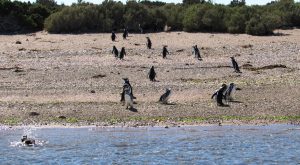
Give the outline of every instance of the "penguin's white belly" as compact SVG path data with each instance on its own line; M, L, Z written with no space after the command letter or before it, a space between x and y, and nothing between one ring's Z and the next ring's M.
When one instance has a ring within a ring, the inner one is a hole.
M126 106L133 106L133 101L130 95L126 94L125 95L125 100Z

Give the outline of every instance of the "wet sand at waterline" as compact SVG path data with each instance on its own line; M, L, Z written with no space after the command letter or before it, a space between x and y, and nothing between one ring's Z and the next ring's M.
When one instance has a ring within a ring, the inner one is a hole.
M300 29L293 30L279 30L281 35L260 37L243 34L192 33L180 32L144 34L130 34L126 40L122 39L122 34L117 34L117 42L112 42L109 34L81 34L77 35L59 34L49 34L45 32L40 32L24 35L0 35L0 75L0 124L19 125L25 124L36 125L98 125L102 126L111 125L127 126L152 125L170 125L230 123L234 124L292 122L298 122L300 117L300 70ZM215 101L210 98L213 92L220 87L222 83L230 84L233 81L240 89L234 94L235 101L229 103L229 107L218 107ZM135 111L126 110L119 101L124 77L129 78L136 98ZM157 102L167 87L171 88L173 93L170 99L170 105L163 105ZM114 44L119 50L124 46L127 54L123 60L115 59L111 52ZM235 57L241 68L242 74L234 73L230 59L231 55ZM192 47L196 43L199 47L203 61L196 60L192 54ZM157 82L152 82L146 77L152 65L157 73ZM168 45L169 54L165 60L161 54L163 45ZM147 35L152 41L154 49L148 50L145 45ZM15 44L18 40L22 44Z

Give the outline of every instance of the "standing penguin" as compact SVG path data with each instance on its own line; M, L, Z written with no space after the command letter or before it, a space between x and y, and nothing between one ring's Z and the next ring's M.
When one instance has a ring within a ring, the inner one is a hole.
M143 28L142 27L139 23L138 27L139 25L138 29L139 28L141 34L145 33L143 32Z
M119 51L118 50L114 45L113 47L112 54L114 54L115 58L118 58Z
M132 87L130 83L128 78L123 78L124 81L123 88L121 95L121 100L119 101L124 102L125 100L125 88L127 88L127 86L128 86L130 90L130 94L131 94L133 99L136 99L135 95L134 97L133 94Z
M122 60L126 54L125 49L125 47L122 47L122 48L119 55L119 59L121 59Z
M167 46L163 46L163 52L162 50L163 58L166 58L166 55L169 54L168 49L167 51Z
M152 45L152 43L149 37L145 37L147 38L147 43L146 44L148 49L151 49Z
M154 66L152 66L148 74L150 81L157 81L155 80L156 74L156 73L154 69Z
M217 105L220 106L225 106L225 105L222 101L223 97L224 99L224 94L223 94L227 88L227 85L226 84L222 84L221 88L214 93L211 98L212 99L216 96Z
M114 31L112 31L111 37L112 41L115 41L116 37L116 35Z
M230 57L232 62L233 67L236 73L242 73L239 68L238 64L234 58L235 57Z
M228 101L232 101L233 99L232 94L233 96L233 94L236 89L236 87L234 83L230 83L229 87L227 89L227 91L226 89L224 96L225 94L225 100Z
M200 55L200 52L196 44L194 47L193 45L193 51L192 51L195 57L196 58L201 61L202 59Z
M159 102L161 102L163 104L168 104L168 101L171 95L171 89L170 88L166 88L166 92L162 95L161 96L159 100Z
M124 86L124 99L126 108L127 110L129 106L131 110L132 107L133 109L133 97L131 93L131 88L128 84Z
M124 28L123 37L123 39L127 39L125 38L128 37L128 32L127 28Z

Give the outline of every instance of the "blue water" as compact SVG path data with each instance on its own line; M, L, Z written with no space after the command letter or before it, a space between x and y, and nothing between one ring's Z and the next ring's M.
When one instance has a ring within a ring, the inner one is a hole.
M272 125L268 126L219 126L176 127L167 129L154 127L136 128L98 128L94 127L88 128L34 128L12 129L5 127L0 127L0 165L11 164L15 165L22 164L119 164L208 164L281 164L285 165L290 164L300 164L300 126L286 125ZM33 137L37 140L37 144L32 147L24 146L19 141L23 134Z

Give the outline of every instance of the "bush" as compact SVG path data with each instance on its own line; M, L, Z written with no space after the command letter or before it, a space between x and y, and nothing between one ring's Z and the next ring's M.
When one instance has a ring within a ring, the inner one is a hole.
M247 23L246 29L246 33L252 35L268 35L273 34L273 30L274 30L281 25L281 20L279 16L265 13L261 16L256 16L251 18Z
M186 0L181 4L166 3L157 1L155 2L144 0L140 2L130 0L124 5L123 3L110 0L104 0L101 5L96 5L84 2L81 0L69 7L62 5L58 6L54 0L39 0L35 3L25 3L17 1L12 2L9 0L0 0L0 32L29 30L32 31L45 29L52 33L71 33L94 32L111 32L112 30L121 31L124 27L128 28L130 32L138 32L141 26L145 32L162 31L165 25L171 26L171 30L183 30L189 32L218 32L241 33L247 33L253 35L267 35L272 34L274 29L277 28L300 26L300 4L296 3L292 0L284 0L274 1L264 6L246 6L244 0L232 0L230 4L226 6L211 3L211 1L199 0Z
M189 32L203 31L204 28L205 30L205 26L202 21L203 16L208 9L209 8L205 5L191 5L186 9L183 20L183 30Z

